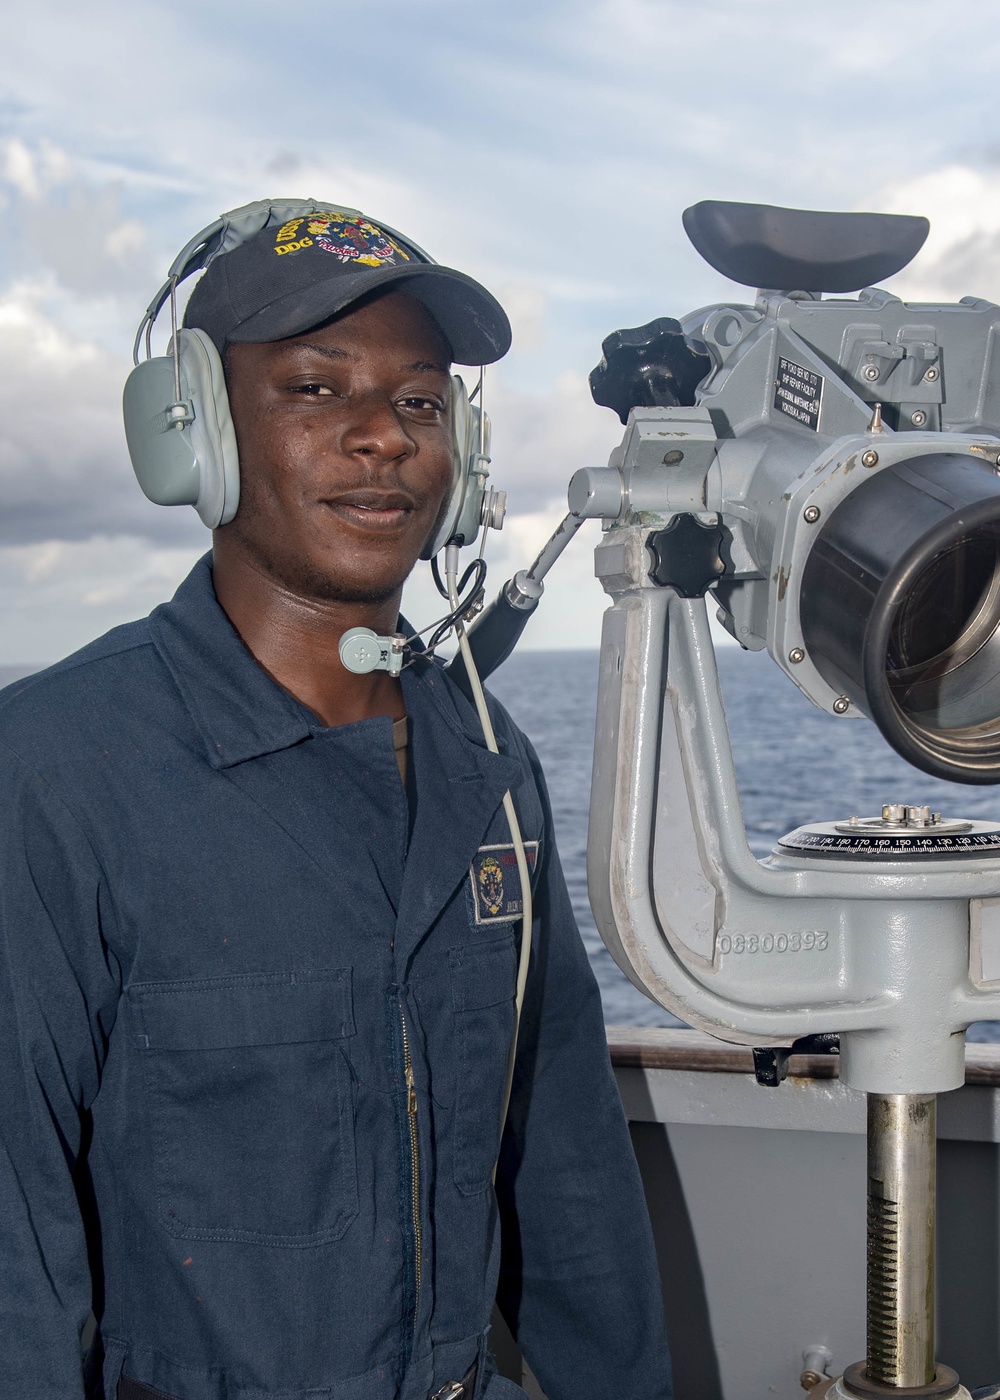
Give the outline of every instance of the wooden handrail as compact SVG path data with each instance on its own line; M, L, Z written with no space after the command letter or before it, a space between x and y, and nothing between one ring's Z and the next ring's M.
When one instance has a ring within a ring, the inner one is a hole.
M713 1073L753 1074L753 1058L750 1048L727 1044L707 1034L688 1029L608 1025L606 1029L612 1062L616 1068L699 1071ZM966 1045L966 1083L1000 1088L1000 1044L975 1043ZM787 1070L791 1078L826 1079L839 1077L839 1056L826 1054L792 1055Z

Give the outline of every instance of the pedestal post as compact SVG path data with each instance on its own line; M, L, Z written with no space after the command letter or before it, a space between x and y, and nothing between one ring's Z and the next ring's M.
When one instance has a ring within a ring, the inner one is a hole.
M896 1388L922 1388L935 1380L934 1343L934 1283L936 1204L936 1096L912 1094L867 1095L868 1191L867 1238L867 1374L870 1382Z

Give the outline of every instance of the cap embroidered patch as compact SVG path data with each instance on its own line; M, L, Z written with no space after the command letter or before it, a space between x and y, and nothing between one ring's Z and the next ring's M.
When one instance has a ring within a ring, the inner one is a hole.
M277 232L274 251L279 256L312 247L333 255L342 263L377 267L409 261L409 257L402 247L371 222L334 211L325 211L311 216L289 220Z
M479 849L470 869L470 880L475 921L477 925L506 922L519 917L523 910L522 890L516 855L512 844L483 846ZM534 871L538 853L538 841L524 843L527 863L530 871Z

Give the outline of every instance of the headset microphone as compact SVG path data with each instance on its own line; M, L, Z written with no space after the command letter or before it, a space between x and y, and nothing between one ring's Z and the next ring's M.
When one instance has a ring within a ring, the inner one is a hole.
M371 628L360 626L349 629L340 637L339 654L341 662L346 669L356 674L365 674L384 669L392 676L399 676L404 662L404 652L407 640L401 633L384 636L377 635Z

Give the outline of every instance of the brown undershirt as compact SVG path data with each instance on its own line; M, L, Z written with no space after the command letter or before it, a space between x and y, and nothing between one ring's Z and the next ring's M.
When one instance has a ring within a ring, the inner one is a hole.
M396 761L404 788L407 786L407 753L409 740L408 731L408 720L405 716L401 719L393 722L393 738Z

